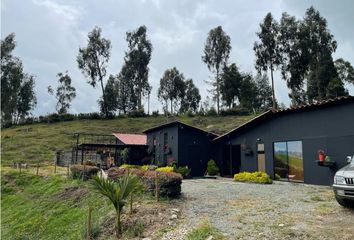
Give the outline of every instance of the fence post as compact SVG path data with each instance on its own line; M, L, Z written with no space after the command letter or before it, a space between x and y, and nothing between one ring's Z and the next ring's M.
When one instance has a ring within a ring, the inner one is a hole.
M159 202L159 182L158 175L158 171L155 171L155 193L156 201Z
M21 174L22 170L21 172L22 168L22 163L19 163L19 171Z
M69 160L68 158L67 165L67 175L69 178L70 172L70 165Z
M89 206L88 211L88 215L87 230L87 240L91 240L92 224L92 208L93 207Z
M38 177L39 173L39 162L37 162L36 169L36 174Z

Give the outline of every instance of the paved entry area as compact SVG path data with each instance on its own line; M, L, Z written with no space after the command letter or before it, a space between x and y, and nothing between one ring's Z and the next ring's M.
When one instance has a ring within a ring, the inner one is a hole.
M354 211L343 208L336 203L331 187L282 182L276 182L270 185L266 185L243 183L237 183L229 179L192 179L183 181L182 188L185 203L186 225L190 228L207 219L225 234L228 239L342 239L354 239Z

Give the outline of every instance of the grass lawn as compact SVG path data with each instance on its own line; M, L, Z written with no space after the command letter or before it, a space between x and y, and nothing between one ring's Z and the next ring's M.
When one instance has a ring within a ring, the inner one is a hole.
M79 132L101 134L111 134L112 132L135 133L139 133L148 128L164 123L172 119L162 116L156 117L134 118L121 118L109 120L81 120L49 124L36 124L19 126L3 129L1 138L2 146L1 153L2 165L6 165L21 161L28 163L44 162L48 161L52 162L55 152L59 150L70 150L75 143L74 133ZM248 116L204 117L193 117L181 116L177 118L184 122L200 128L220 134L228 131L251 119L254 115Z

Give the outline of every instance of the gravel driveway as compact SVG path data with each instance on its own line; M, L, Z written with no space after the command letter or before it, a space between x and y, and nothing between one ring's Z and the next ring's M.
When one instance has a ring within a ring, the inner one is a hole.
M205 219L207 219L225 234L228 239L354 239L354 211L343 208L335 202L331 187L309 185L305 184L282 182L277 181L269 185L265 185L234 182L230 179L192 179L183 181L182 190L184 197L184 212L186 221L181 228L184 233L186 228L190 229Z

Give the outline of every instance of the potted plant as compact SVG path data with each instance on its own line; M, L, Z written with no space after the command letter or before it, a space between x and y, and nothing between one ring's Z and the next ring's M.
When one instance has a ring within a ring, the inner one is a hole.
M323 162L324 161L326 156L324 150L318 150L318 153L319 161Z

